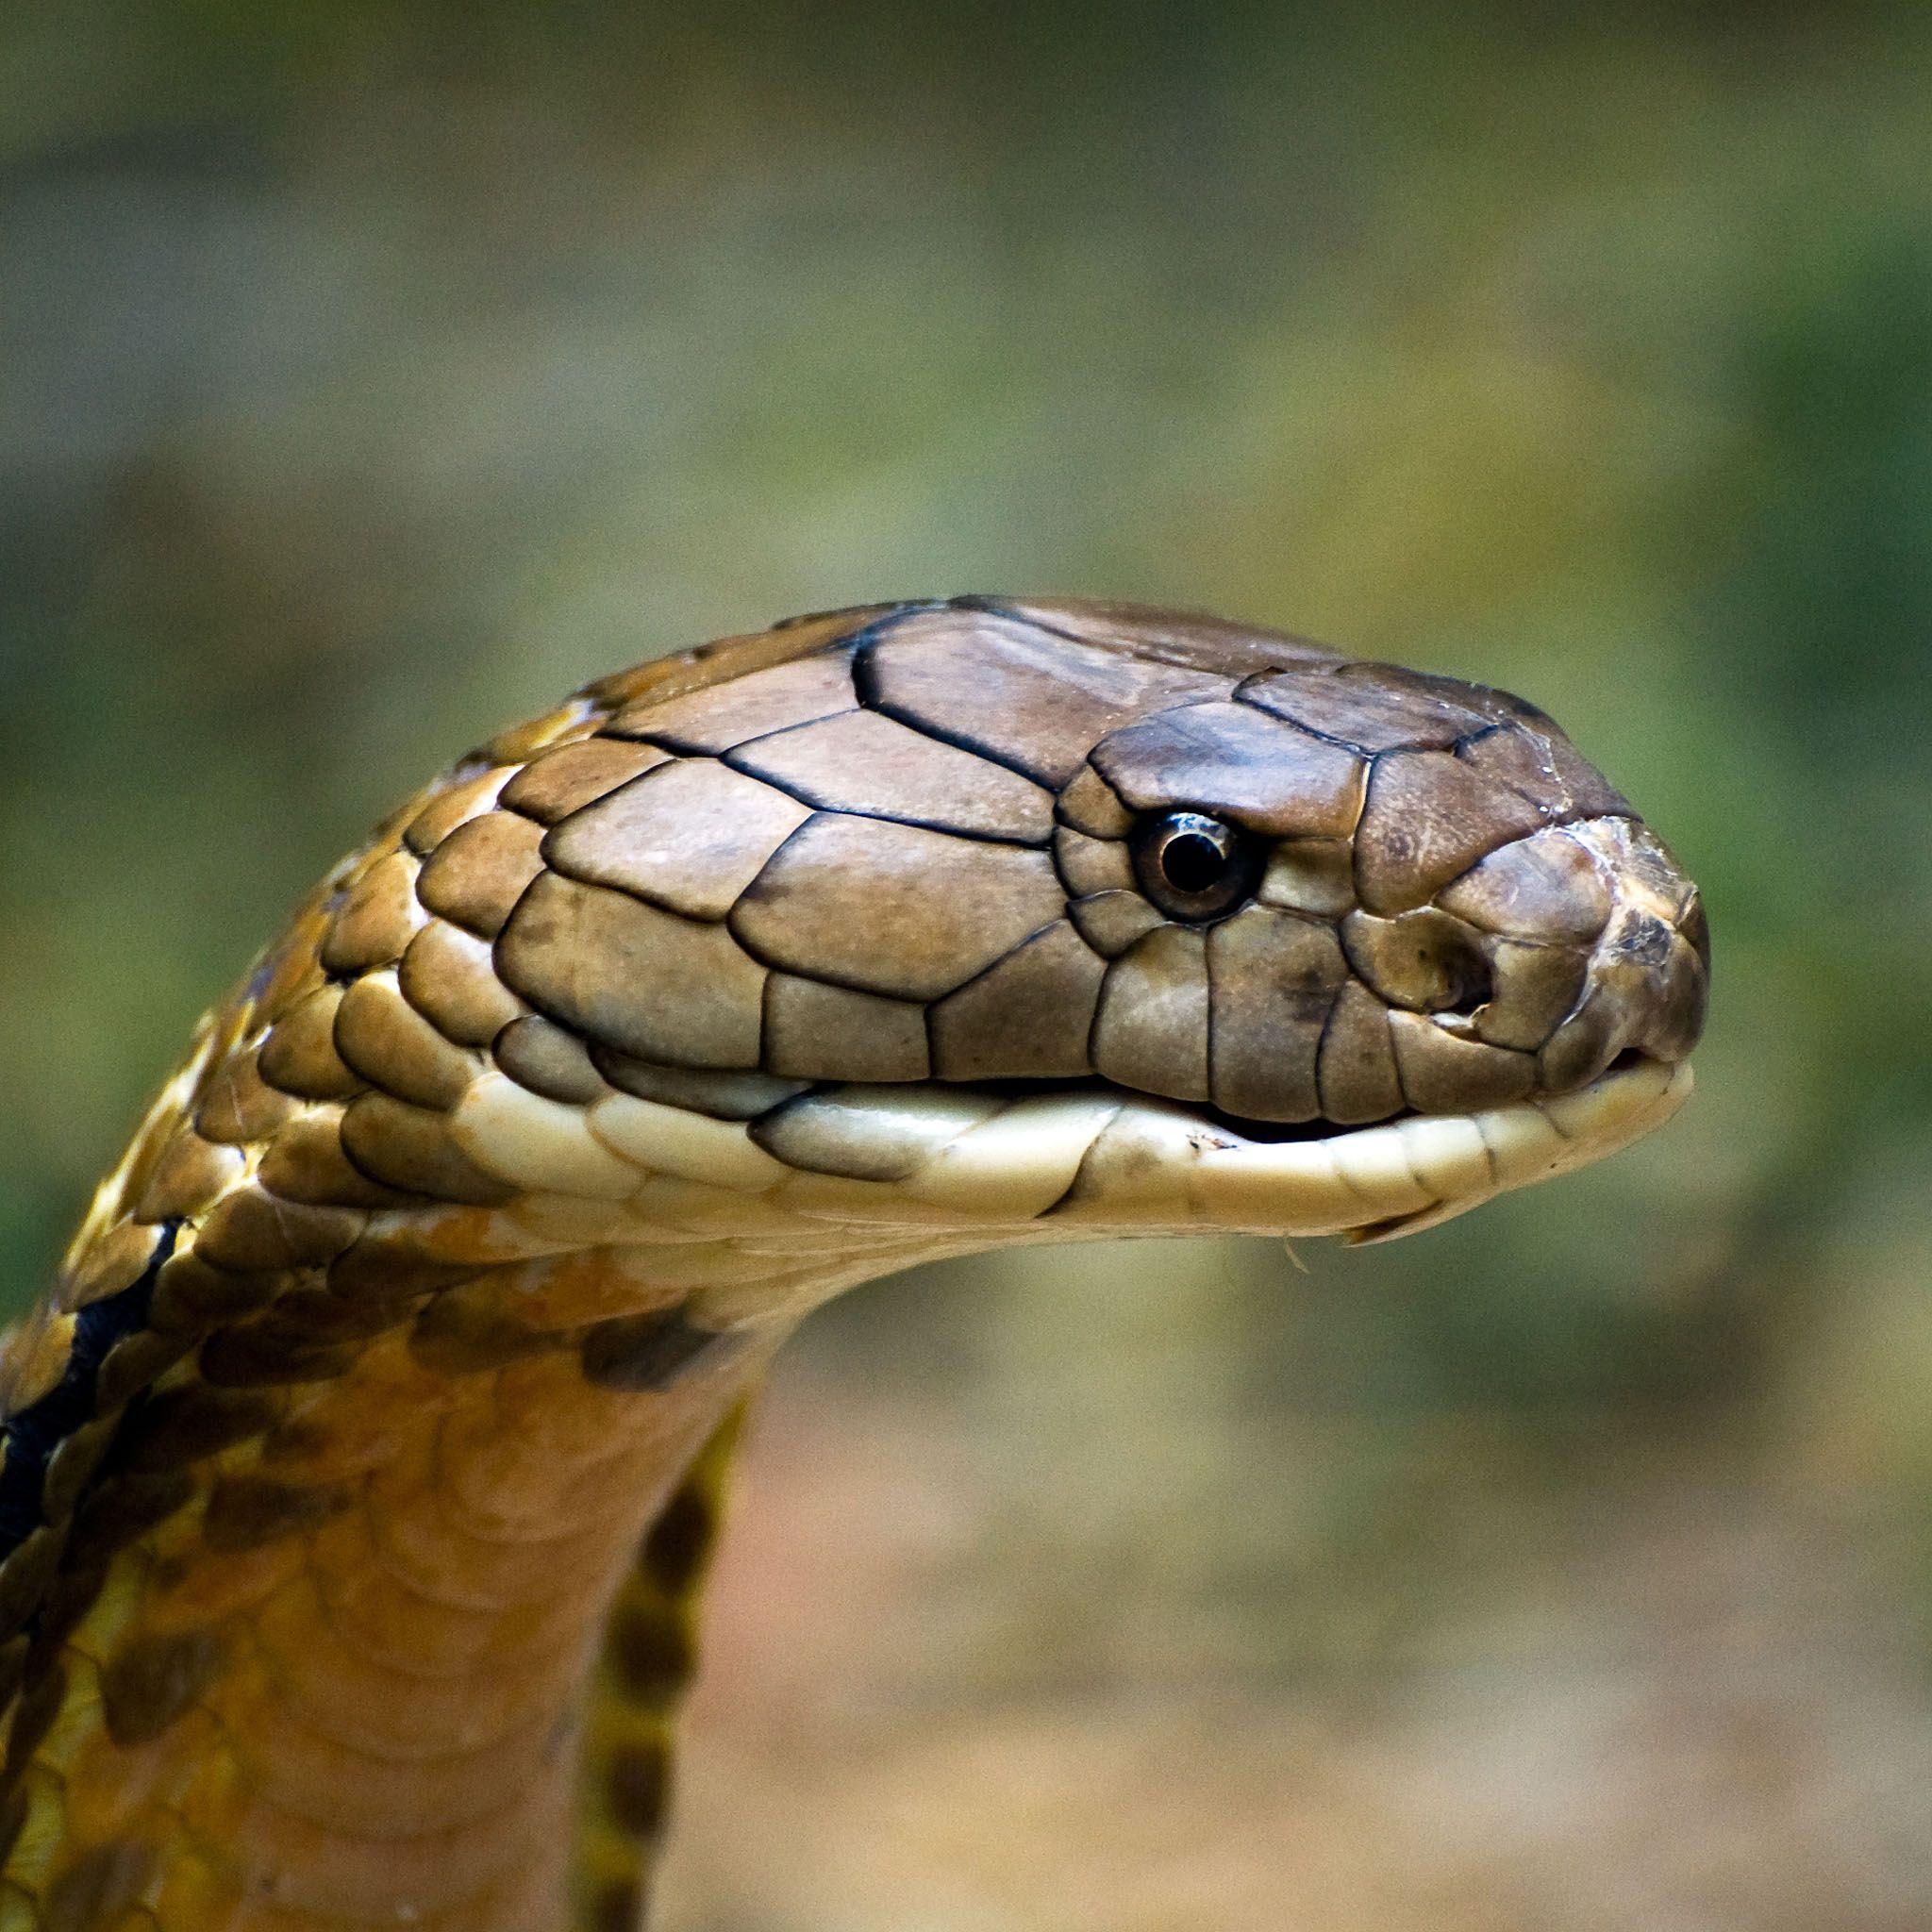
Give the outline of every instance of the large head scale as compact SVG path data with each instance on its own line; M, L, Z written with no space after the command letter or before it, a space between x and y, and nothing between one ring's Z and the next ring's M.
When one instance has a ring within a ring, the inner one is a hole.
M504 790L502 804L547 822L541 871L496 938L496 965L512 991L587 1043L604 1078L632 1096L728 1121L784 1166L875 1191L875 1218L935 1221L947 1201L1048 1234L1209 1225L1382 1234L1426 1223L1633 1139L1681 1102L1704 1007L1708 948L1696 892L1635 813L1541 712L1501 691L1340 657L1281 635L1132 608L961 599L806 619L638 695L589 741L539 758ZM601 758L608 783L558 782Z

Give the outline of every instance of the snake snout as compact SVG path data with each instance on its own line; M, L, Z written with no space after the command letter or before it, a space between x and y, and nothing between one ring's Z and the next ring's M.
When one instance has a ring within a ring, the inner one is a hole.
M1699 893L1655 836L1638 821L1607 820L1571 830L1590 847L1609 891L1609 913L1588 956L1582 996L1541 1048L1539 1072L1544 1088L1558 1092L1587 1085L1629 1053L1672 1064L1688 1058L1701 1035L1707 999L1709 950L1707 924Z

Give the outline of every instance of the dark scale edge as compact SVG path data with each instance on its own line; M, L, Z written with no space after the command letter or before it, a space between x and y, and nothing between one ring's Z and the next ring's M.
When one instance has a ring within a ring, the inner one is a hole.
M47 1523L42 1506L45 1474L54 1452L77 1429L97 1418L96 1395L99 1368L113 1345L148 1326L153 1291L160 1269L174 1252L183 1223L173 1219L160 1224L159 1240L142 1274L125 1290L89 1304L77 1312L66 1367L59 1381L46 1394L0 1424L0 1439L5 1444L4 1464L0 1464L0 1562L11 1555L32 1531Z
M862 629L848 641L852 653L852 679L860 707L935 741L970 754L1024 778L1056 796L1062 788L1046 770L1019 763L1011 755L950 731L889 700L881 689L874 657L876 647L890 640L892 629L908 618L927 613L933 607L905 608ZM1030 621L1014 619L1017 625L1038 629Z
M800 783L773 775L741 760L743 749L828 721L812 720L753 738L714 756L719 763L774 791L819 814L830 813L923 829L970 841L995 844L1024 850L1047 850L1052 842L1052 831L1036 840L977 828L964 827L934 818L864 808L845 804L827 804L820 797L814 797ZM937 743L928 731L918 734ZM1052 788L1043 786L1039 789L1052 795ZM882 716L875 707L862 707Z

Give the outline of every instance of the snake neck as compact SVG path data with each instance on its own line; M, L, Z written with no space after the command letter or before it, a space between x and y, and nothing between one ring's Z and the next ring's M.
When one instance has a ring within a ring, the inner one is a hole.
M670 1723L687 1669L696 1574L708 1537L691 1535L691 1509L715 1507L716 1452L701 1482L689 1474L808 1306L877 1268L876 1258L836 1249L805 1259L759 1255L727 1236L559 1246L562 1220L594 1213L553 1201L515 1217L472 1209L389 1216L330 1313L311 1272L285 1271L258 1308L223 1325L127 1405L67 1522L51 1585L17 1648L18 1690L8 1762L12 1838L0 1925L120 1928L136 1907L171 1932L315 1932L401 1924L471 1932L547 1932L633 1924L662 1798ZM162 1272L192 1261L193 1229L175 1230L127 1293L151 1305Z

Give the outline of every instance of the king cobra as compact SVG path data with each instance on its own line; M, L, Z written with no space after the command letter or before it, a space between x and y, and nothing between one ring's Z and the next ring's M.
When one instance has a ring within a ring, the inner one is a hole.
M1023 1243L1231 1231L1385 1240L1603 1156L1665 1121L1688 1095L1709 966L1700 899L1656 836L1541 710L1502 691L1337 655L1286 635L1137 607L956 597L822 614L645 663L460 758L329 874L195 1038L0 1364L0 1687L7 1699L0 1932L624 1932L641 1924L701 1585L737 1419L776 1348L810 1309L855 1284L918 1261Z

